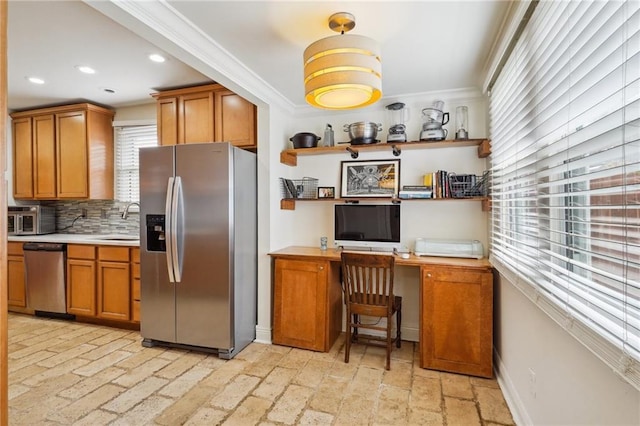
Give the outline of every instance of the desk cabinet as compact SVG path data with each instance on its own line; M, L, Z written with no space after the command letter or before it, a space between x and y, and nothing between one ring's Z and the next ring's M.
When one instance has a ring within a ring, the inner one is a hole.
M305 259L297 260L276 258L274 272L274 288L273 343L300 348L328 352L341 332L342 322L342 293L339 278L339 263L322 260Z
M485 377L492 377L493 309L493 277L491 269L430 265L421 267L420 325L420 367Z

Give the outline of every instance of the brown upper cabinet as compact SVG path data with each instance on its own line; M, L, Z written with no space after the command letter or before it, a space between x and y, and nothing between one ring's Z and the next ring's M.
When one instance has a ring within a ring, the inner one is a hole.
M13 167L14 199L113 199L114 163L113 130L112 124L114 112L109 109L85 103L18 112L11 114L13 131Z
M169 145L221 141L227 141L238 147L256 149L256 109L254 105L238 95L217 84L206 85L165 91L152 94L157 101L158 129L158 138L160 145Z

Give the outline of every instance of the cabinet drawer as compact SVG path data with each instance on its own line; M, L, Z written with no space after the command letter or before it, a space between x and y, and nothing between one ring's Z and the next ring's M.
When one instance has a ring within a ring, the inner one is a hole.
M129 249L128 247L102 246L98 247L98 259L102 261L115 261L128 262L130 258Z
M140 249L137 247L131 249L131 261L135 263L140 263Z
M140 265L139 263L136 263L132 264L132 278L137 279L141 278L140 277Z
M19 242L8 242L7 247L7 255L23 256L23 244L25 243Z
M135 279L135 277L132 281L132 298L135 302L140 300L140 279Z
M95 246L89 245L79 245L69 244L67 247L67 257L77 259L87 259L92 260L96 258L95 251Z

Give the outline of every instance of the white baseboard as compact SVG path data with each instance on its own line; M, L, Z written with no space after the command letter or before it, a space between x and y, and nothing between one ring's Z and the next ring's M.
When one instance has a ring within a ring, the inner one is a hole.
M511 412L514 421L516 425L529 425L533 424L523 403L515 387L508 374L506 367L503 363L499 355L494 349L494 358L495 362L494 369L495 374L507 404Z
M272 332L271 328L256 326L256 337L254 341L258 343L269 344L273 343L272 342Z
M419 342L419 330L416 328L402 327L401 330L401 336L402 340L415 342Z

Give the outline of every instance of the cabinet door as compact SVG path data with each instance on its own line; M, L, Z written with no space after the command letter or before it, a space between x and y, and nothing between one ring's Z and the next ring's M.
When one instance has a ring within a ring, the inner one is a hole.
M82 110L72 112L56 114L57 169L57 184L58 198L88 198L88 160L86 126L86 113Z
M178 132L178 143L191 143L214 142L214 108L213 91L202 92L180 96L180 104Z
M13 131L13 190L14 198L33 198L33 161L32 128L32 119L29 117L14 119L12 123Z
M122 262L114 262L98 261L98 316L103 318L128 321L130 317L130 264Z
M157 121L158 141L160 145L176 145L178 142L178 99L175 97L159 99L157 103Z
M24 262L23 256L9 255L7 258L7 274L8 292L7 301L9 306L26 307L26 292L25 285Z
M255 133L255 106L240 96L230 91L217 91L215 94L215 111L216 115L215 124L215 141L227 141L236 146L243 147L256 146Z
M421 319L421 367L492 378L493 310L493 277L491 272L483 269L440 267L422 267L420 315Z
M274 289L274 310L273 343L280 344L306 349L321 351L325 350L327 319L327 300L328 262L276 259L275 264Z
M33 139L34 161L33 171L34 181L34 197L40 199L53 199L57 197L56 188L56 149L55 118L53 114L49 114L33 117Z
M75 259L67 259L67 313L85 316L96 316L96 276L95 261L91 260Z

